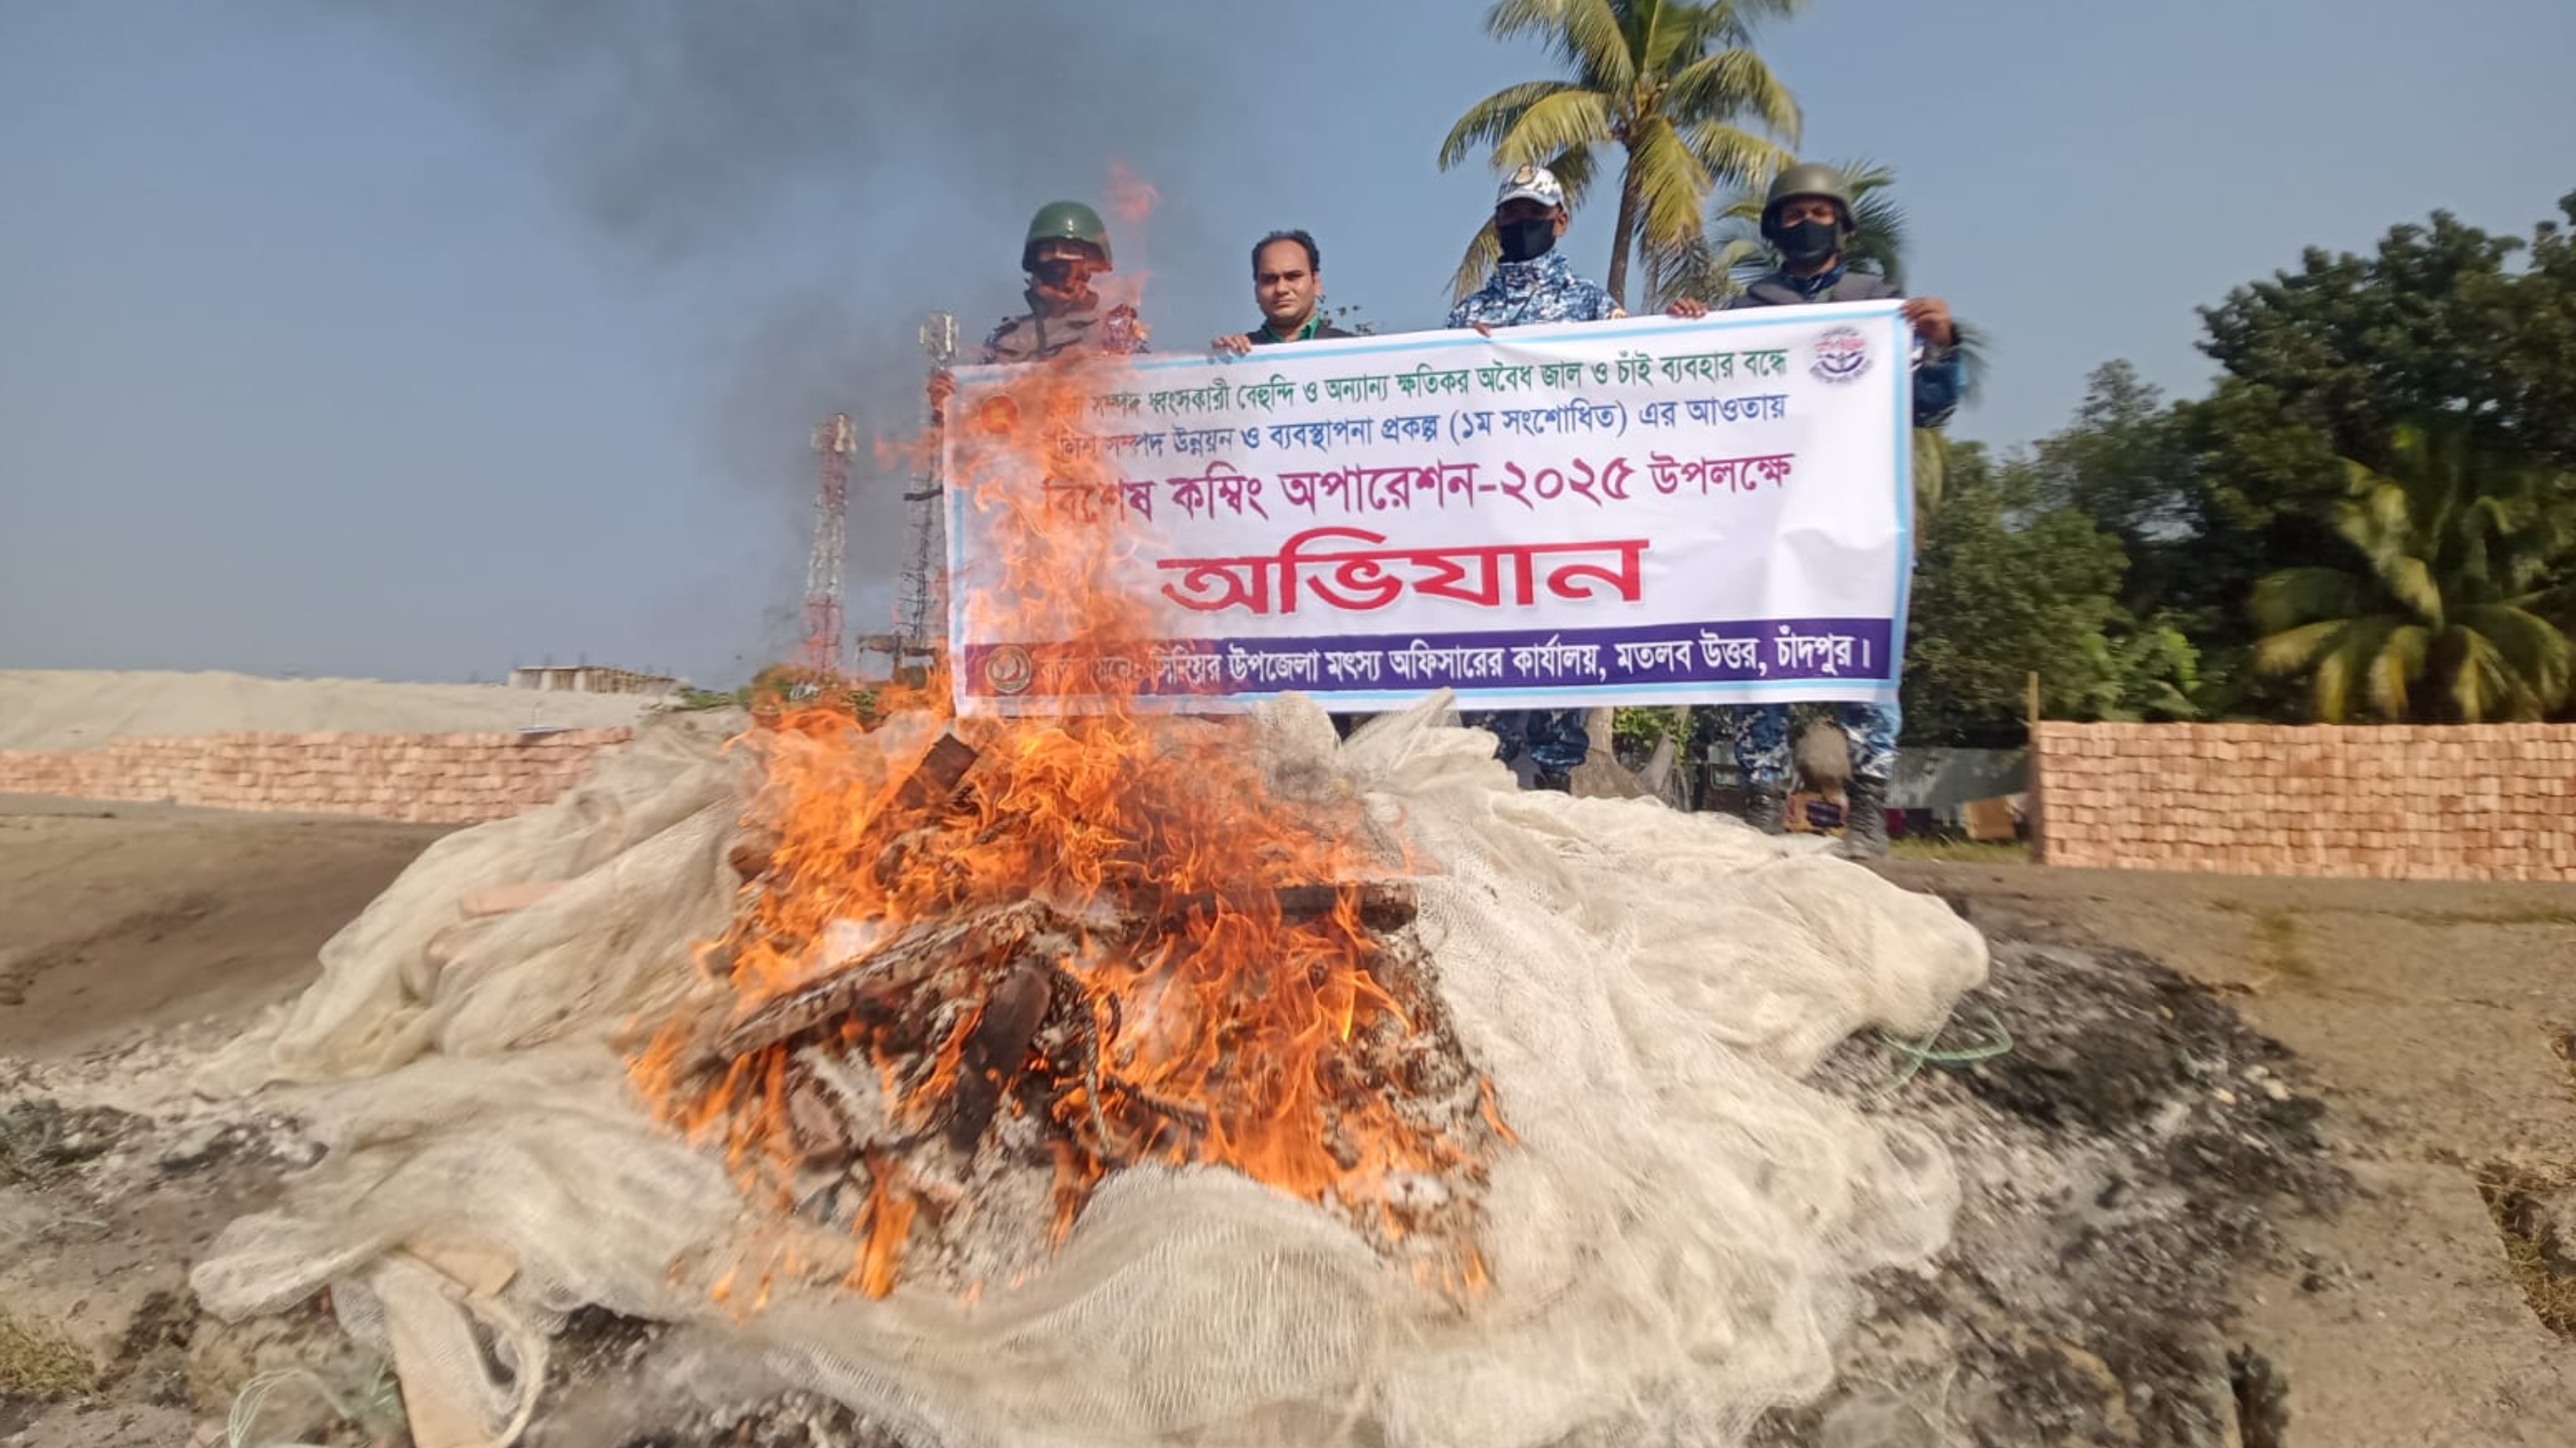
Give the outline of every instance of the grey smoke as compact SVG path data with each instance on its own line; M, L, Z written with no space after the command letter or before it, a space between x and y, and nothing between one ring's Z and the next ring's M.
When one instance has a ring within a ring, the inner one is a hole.
M968 349L1018 300L1017 248L1029 212L1059 195L1106 203L1102 187L1112 162L1125 162L1173 198L1196 163L1193 118L1212 98L1202 66L1177 54L1163 36L1204 7L950 0L872 4L854 0L314 0L398 36L512 136L619 259L648 275L759 275L765 295L707 340L730 360L731 380L710 397L706 432L725 469L801 509L813 471L807 431L830 410L852 410L864 433L907 437L917 428L923 361L914 336L925 311L956 310ZM898 486L863 455L852 469L852 625L883 614L905 527ZM1154 250L1168 255L1208 245L1185 204L1163 206L1151 221ZM840 260L818 270L811 253L779 242L831 236Z

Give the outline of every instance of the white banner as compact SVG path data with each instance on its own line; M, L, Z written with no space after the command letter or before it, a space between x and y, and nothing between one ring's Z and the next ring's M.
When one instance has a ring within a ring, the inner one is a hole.
M960 712L1076 707L1095 692L1169 699L1196 711L1241 707L1292 690L1344 709L1390 708L1447 685L1467 708L1764 701L1893 701L1897 688L1911 547L1910 331L1891 301L1549 325L1478 334L1454 331L1264 346L1241 358L1146 356L1087 375L1076 424L1053 443L1084 465L1049 467L1028 441L952 425L943 440L951 479L1007 479L1016 508L977 508L951 488L951 635ZM978 590L1000 587L1007 528L1114 527L1128 540L1117 584L1158 602L1161 638L1118 650L1085 645L1042 620L968 606ZM972 418L1014 370L961 368L950 417Z

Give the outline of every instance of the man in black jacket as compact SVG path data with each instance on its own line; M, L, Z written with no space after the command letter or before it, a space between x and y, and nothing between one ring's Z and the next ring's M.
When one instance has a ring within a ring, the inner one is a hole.
M1265 319L1261 326L1249 332L1219 336L1211 341L1211 350L1241 355L1258 346L1307 340L1349 337L1350 333L1333 325L1317 308L1320 297L1320 250L1311 235L1301 229L1271 232L1255 244L1252 253L1255 299Z

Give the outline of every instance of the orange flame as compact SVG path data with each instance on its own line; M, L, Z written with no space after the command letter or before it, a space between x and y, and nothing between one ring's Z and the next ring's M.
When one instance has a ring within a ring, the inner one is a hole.
M975 751L971 769L947 791L906 789L923 749L849 749L854 721L819 710L786 713L767 737L767 776L752 810L750 832L774 843L730 930L703 958L734 992L724 1029L828 997L830 1021L706 1065L704 1021L672 1020L633 1064L636 1080L678 1129L721 1148L749 1197L794 1207L800 1171L837 1151L865 1157L865 1198L847 1211L860 1237L848 1280L873 1296L890 1291L927 1202L897 1156L1002 1116L1040 1114L1055 1185L1051 1238L1060 1241L1105 1173L1135 1161L1221 1164L1303 1199L1376 1212L1387 1235L1403 1235L1383 1183L1404 1173L1476 1177L1503 1129L1489 1091L1479 1087L1459 1123L1410 1108L1386 1062L1423 1046L1420 1018L1382 971L1382 948L1362 922L1359 879L1389 872L1369 850L1356 803L1287 805L1265 785L1242 720L1175 719L1122 692L1053 714L951 719L945 678L891 706L883 738L941 723ZM1081 430L1087 398L1116 381L1113 361L1089 357L1022 369L960 418L1000 460L982 475L951 480L1001 543L1001 578L965 603L983 639L1067 640L1103 652L1136 653L1159 633L1153 608L1112 581L1137 538L1115 521L1077 522L1048 510L1038 478L1078 487L1115 482L1094 456L1060 443ZM853 1075L882 1083L895 1145L830 1140L793 1053L820 1044L860 1063ZM896 948L953 925L959 933L910 987L896 981ZM1290 911L1280 886L1327 887L1329 909ZM1481 1280L1472 1250L1452 1280ZM912 993L857 1005L869 989Z
M1106 189L1111 210L1122 221L1133 224L1142 222L1160 202L1159 191L1122 162L1112 162Z

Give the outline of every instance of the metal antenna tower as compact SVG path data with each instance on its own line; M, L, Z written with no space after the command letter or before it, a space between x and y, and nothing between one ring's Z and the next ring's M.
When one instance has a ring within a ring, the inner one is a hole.
M837 413L814 430L812 446L820 458L813 545L805 596L805 635L800 662L810 673L834 677L845 675L843 585L849 461L855 450L854 430L847 413Z
M945 624L944 595L943 482L936 436L903 496L910 509L909 547L898 599L898 632L894 662L898 671L911 664L935 665ZM957 323L953 314L933 311L921 326L919 338L933 374L951 364L958 350Z

